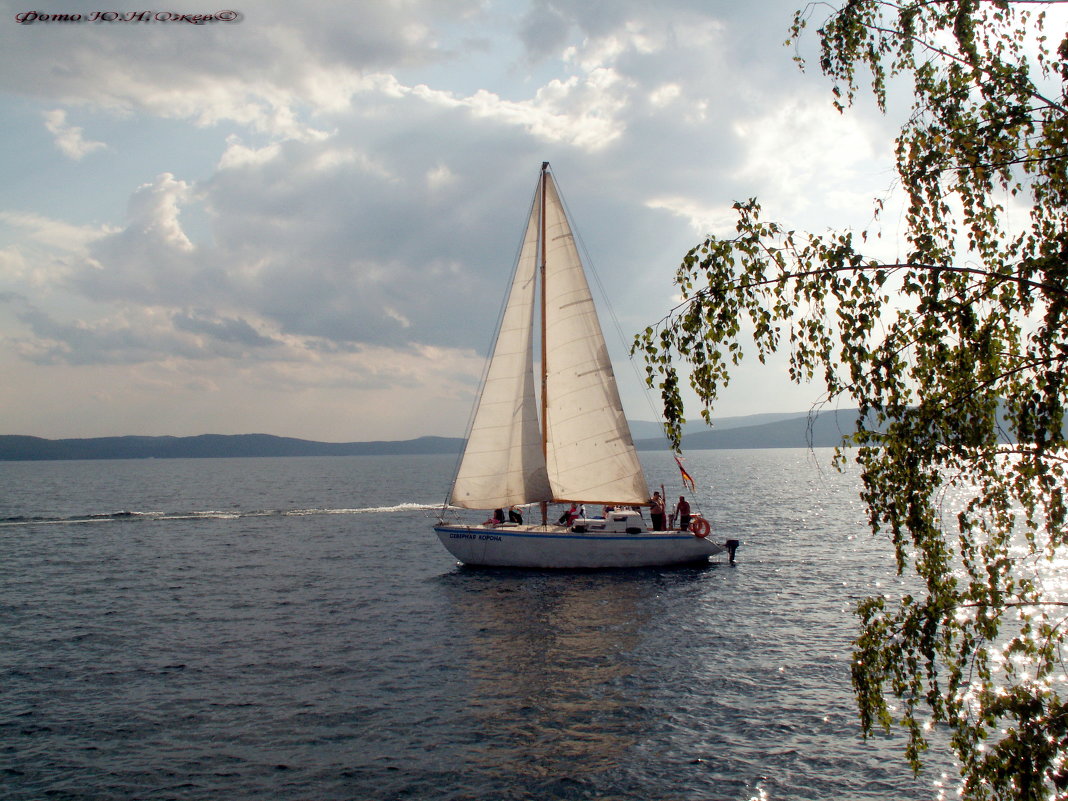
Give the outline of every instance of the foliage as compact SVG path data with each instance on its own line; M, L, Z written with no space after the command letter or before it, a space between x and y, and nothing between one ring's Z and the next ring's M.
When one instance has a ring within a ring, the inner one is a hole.
M834 103L843 112L854 100L862 74L885 112L889 89L912 79L914 104L896 139L896 169L906 206L903 258L888 262L863 253L875 247L874 232L809 235L763 220L756 200L739 203L735 237L710 237L687 254L675 278L684 302L636 338L635 350L644 353L649 384L660 388L671 435L678 446L686 375L708 419L719 392L746 353L786 352L792 379L824 383L827 403L858 405L859 427L837 459L858 462L871 530L892 540L899 570L917 590L900 598L872 597L861 603L852 671L864 733L900 723L908 733L907 758L918 771L932 725L943 724L961 765L964 796L971 798L1068 798L1068 703L1063 649L1068 618L1068 579L1065 424L1068 354L1068 38L1050 45L1044 34L1046 3L853 0L831 12L818 31L821 70L833 81ZM796 14L790 37L795 41L823 5L812 5Z

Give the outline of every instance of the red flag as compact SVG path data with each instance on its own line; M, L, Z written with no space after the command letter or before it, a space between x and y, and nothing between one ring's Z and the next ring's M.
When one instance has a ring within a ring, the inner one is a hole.
M694 481L690 475L683 466L679 458L676 455L675 460L679 468L684 486L688 486L691 491L695 491L695 486Z

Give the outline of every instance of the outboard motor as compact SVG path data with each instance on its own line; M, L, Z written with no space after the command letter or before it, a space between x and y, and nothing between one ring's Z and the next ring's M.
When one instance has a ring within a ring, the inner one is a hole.
M735 555L736 551L741 544L739 540L734 539L730 539L725 542L725 546L727 550L730 564L735 564Z

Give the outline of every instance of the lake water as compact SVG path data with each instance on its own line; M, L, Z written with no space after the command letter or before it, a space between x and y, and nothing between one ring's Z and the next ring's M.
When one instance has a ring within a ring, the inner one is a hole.
M694 451L685 463L699 484L699 508L713 523L713 538L742 540L736 566L720 561L701 568L575 573L479 570L458 567L437 540L427 508L441 504L455 465L454 456L0 463L0 797L7 799L451 799L922 799L935 797L945 761L913 779L896 738L860 739L849 676L854 604L871 593L896 588L890 545L868 534L853 477L832 472L826 450ZM670 500L678 496L677 470L668 455L642 454L653 487L665 483Z

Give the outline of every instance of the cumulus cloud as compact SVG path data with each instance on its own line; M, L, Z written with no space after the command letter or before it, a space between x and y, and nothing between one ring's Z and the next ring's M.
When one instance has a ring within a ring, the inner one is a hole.
M82 127L70 125L67 121L66 111L59 108L45 112L44 116L46 129L53 135L55 144L60 151L73 160L79 160L88 154L106 147L103 142L85 140Z
M126 225L89 244L79 270L71 276L71 287L98 302L137 302L155 305L162 303L192 304L216 288L220 276L203 258L182 227L180 216L183 205L190 199L191 186L168 173L162 173L153 182L140 185L130 197Z
M0 211L0 221L13 228L20 229L31 240L65 251L77 252L83 250L90 242L112 233L115 229L109 226L95 226L77 225L31 212L19 211Z
M855 208L858 202L867 203L869 195L847 191L848 186L871 187L871 180L858 180L858 170L872 163L876 148L888 141L856 115L845 117L825 106L816 105L810 97L791 100L765 112L735 121L733 127L738 139L746 144L746 156L737 166L735 178L763 189L762 194L773 198L782 211L795 213L815 205L825 206L831 191L837 193L836 204L841 209ZM783 163L791 166L789 170L782 170Z
M183 230L179 221L180 204L189 198L190 187L185 181L177 180L171 173L162 173L152 184L145 184L137 189L130 201L130 227L139 233L158 241L162 245L184 251L192 250L193 246Z
M41 365L66 364L76 366L105 363L137 363L157 358L162 353L182 353L184 347L170 335L170 326L159 325L160 316L157 310L143 308L92 321L59 319L27 298L10 295L4 299L14 308L15 315L29 331L29 335L11 335L8 340L25 360Z
M283 138L308 139L325 134L301 115L303 110L315 112L347 107L352 94L362 88L365 75L381 68L426 65L456 57L432 34L438 24L478 15L482 5L476 0L413 0L400 4L352 4L331 0L295 12L290 3L266 0L234 22L197 25L158 22L95 24L89 37L85 25L27 26L10 35L0 51L0 74L18 77L15 91L61 103L191 121L202 127L232 121L253 131ZM66 152L76 152L81 131L68 127L60 110L47 120ZM57 67L55 53L62 52L62 66ZM9 19L16 12L7 1Z
M0 288L5 286L24 291L39 292L63 283L77 270L77 265L91 243L116 231L111 225L96 226L77 225L31 212L17 211L0 211L0 223L9 231L14 243L0 249Z
M646 204L648 208L666 211L687 221L694 234L701 237L711 234L728 235L733 230L737 217L732 210L719 205L711 206L701 203L695 198L677 197L658 197L650 199Z
M280 143L273 142L258 148L245 145L237 135L230 135L227 139L227 146L218 163L218 170L260 166L276 158L280 152Z
M248 350L257 349L279 345L280 341L272 337L263 335L246 320L234 317L219 317L210 311L200 310L178 312L172 318L175 329L200 336L207 340L219 343L233 344Z

